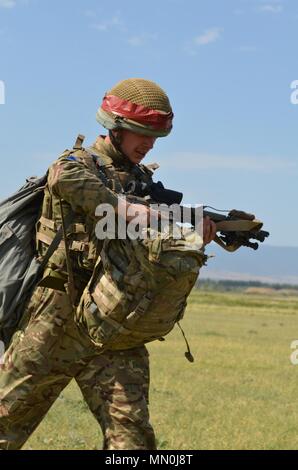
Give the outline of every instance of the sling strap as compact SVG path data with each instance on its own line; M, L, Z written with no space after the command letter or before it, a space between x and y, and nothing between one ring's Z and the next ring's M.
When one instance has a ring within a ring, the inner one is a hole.
M61 225L58 230L47 251L43 257L40 264L40 272L44 271L49 260L53 254L59 246L63 236L63 229ZM75 216L73 212L69 212L71 213L68 213L64 220L65 229L67 229L73 221Z

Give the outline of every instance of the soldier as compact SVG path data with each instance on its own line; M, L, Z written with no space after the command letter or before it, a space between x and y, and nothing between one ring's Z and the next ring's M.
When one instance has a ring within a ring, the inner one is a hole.
M149 373L148 353L141 341L118 348L102 348L90 335L90 329L84 327L84 302L76 309L103 247L103 242L95 237L96 209L100 203L109 203L118 211L120 206L125 213L137 209L146 222L153 213L147 207L127 203L120 195L128 182L135 181L147 183L152 180L152 171L140 163L148 152L153 148L156 138L168 135L172 127L173 113L167 96L161 88L151 81L140 79L128 79L119 83L106 94L96 118L110 133L106 136L100 136L90 148L84 150L80 136L71 151L65 151L49 170L42 211L37 227L36 237L38 254L42 257L53 239L58 227L71 218L71 222L66 229L66 236L50 259L42 281L35 291L27 307L20 325L5 355L5 360L0 373L0 449L19 449L39 424L60 393L71 380L75 378L91 411L99 423L104 434L104 449L155 449L155 436L149 421L148 403ZM215 224L207 219L204 225L204 242L208 243L215 237ZM133 217L126 215L127 222Z

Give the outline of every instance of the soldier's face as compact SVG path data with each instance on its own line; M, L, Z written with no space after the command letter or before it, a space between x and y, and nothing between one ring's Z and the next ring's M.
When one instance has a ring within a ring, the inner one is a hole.
M122 151L129 159L132 163L136 164L141 162L145 156L153 147L157 137L147 136L135 133L131 131L122 129L121 132L121 147Z

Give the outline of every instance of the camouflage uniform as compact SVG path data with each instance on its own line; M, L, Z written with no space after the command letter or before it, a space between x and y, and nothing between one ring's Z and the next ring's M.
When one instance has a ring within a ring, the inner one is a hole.
M149 422L148 405L149 373L148 353L144 346L122 351L100 351L85 333L78 328L74 321L74 313L68 294L60 290L66 281L65 251L62 243L50 260L45 274L44 283L54 288L38 287L33 295L20 325L5 356L5 361L0 374L0 449L19 449L41 421L60 393L74 376L90 409L102 428L105 449L155 449L154 432ZM53 238L61 219L59 197L63 200L63 210L66 216L70 208L75 212L75 220L68 231L71 256L78 301L89 278L102 245L94 236L96 206L103 202L116 206L119 198L98 178L98 163L90 153L100 157L100 162L109 166L110 172L115 168L123 182L130 174L134 165L125 160L120 152L100 138L87 154L81 149L64 153L50 169L42 212L37 231L38 251L42 256ZM144 178L149 178L152 172L144 170ZM111 186L117 173L112 172L110 180Z

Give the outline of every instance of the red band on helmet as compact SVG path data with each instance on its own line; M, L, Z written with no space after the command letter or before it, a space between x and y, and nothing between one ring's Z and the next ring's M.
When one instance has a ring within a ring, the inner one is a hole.
M102 105L102 109L106 111L135 121L145 125L149 125L158 130L166 130L171 129L172 125L173 114L172 112L164 113L144 107L144 106L136 104L113 95L108 95L104 97Z

